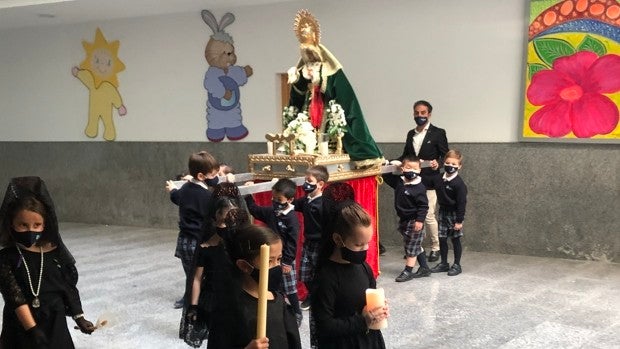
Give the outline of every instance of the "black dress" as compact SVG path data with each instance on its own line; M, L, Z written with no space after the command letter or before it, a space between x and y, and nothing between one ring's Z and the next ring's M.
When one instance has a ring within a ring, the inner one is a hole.
M313 293L311 309L316 326L316 332L318 339L318 348L357 349L371 348L375 349L386 348L381 332L377 330L369 330L362 315L362 311L366 302L365 289L376 287L376 282L367 264L343 264L328 260L320 266L314 282L317 286Z
M226 279L230 278L230 272L228 267L229 259L222 242L218 245L205 247L199 245L196 255L196 264L186 287L185 299L188 300L183 310L181 319L179 336L189 345L195 348L199 348L204 340L207 339L214 309L217 301L216 296L218 292L227 292L227 290L220 290L227 284ZM203 267L200 296L198 302L198 311L199 315L197 320L193 322L186 321L186 315L191 298L194 275L196 267Z
M208 343L208 348L243 348L255 338L257 318L257 299L243 291L236 292L229 290L230 300L235 300L235 304L226 304L227 310L221 308L215 316L209 336ZM285 303L284 296L274 292L275 298L267 302L267 336L269 340L269 347L275 349L301 349L301 342L295 316L291 306Z
M4 299L3 319L0 348L30 348L25 332L15 313L15 309L24 304L28 304L37 325L46 335L49 341L49 348L57 349L74 348L65 317L83 313L79 293L76 287L77 279L77 273L72 258L68 260L66 255L58 248L43 254L44 261L42 278L39 297L40 307L32 308L33 295L30 288L26 269L16 247L8 247L0 250L0 291ZM32 252L22 249L23 256L27 263L35 292L39 281L41 254L37 252Z

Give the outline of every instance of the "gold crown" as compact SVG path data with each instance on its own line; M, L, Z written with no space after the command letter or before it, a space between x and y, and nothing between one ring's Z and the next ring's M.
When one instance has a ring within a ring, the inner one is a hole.
M301 9L303 10L298 11L295 17L294 22L293 28L296 35L300 43L314 46L318 46L320 42L320 26L316 18L306 9Z

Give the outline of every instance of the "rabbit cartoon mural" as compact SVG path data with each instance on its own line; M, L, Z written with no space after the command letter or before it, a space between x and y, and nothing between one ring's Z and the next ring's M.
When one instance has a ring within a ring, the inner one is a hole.
M206 137L213 142L221 142L225 137L232 141L244 139L249 132L242 122L242 114L240 106L240 94L239 87L246 84L253 71L249 64L243 67L235 65L237 59L232 37L223 29L235 21L233 13L225 13L219 23L209 10L203 10L201 14L204 21L213 32L205 48L205 58L209 65L204 80L204 88L208 91L207 110L207 124Z
M113 120L113 108L117 108L119 116L125 116L127 110L118 91L119 84L117 74L125 69L125 64L118 58L119 40L108 42L99 28L97 28L94 42L81 41L87 55L78 68L76 65L72 69L72 75L81 81L89 91L89 108L87 125L84 133L91 138L95 138L98 134L100 118L104 128L103 138L108 141L113 141L116 137L116 132Z

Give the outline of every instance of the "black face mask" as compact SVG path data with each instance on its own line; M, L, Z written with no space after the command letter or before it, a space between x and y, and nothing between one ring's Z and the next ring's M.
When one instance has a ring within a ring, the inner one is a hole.
M272 201L272 205L274 210L277 211L281 211L285 210L288 206L288 202L282 203L276 201Z
M420 117L416 116L415 118L414 116L414 120L418 126L421 126L427 123L428 117Z
M268 290L273 292L281 290L283 285L283 273L281 265L275 266L269 269L268 274ZM260 272L258 268L254 267L250 275L255 280L258 285L259 279Z
M313 184L306 182L303 183L302 188L306 194L309 194L313 192L317 188L317 184Z
M210 179L205 179L204 182L207 186L215 187L219 182L219 177L216 176Z
M444 169L446 173L451 174L453 174L458 171L458 167L456 167L448 165L444 165Z
M12 235L15 241L20 244L28 248L35 244L40 238L41 237L43 232L34 232L30 231L22 232L18 232L13 229L12 230Z
M403 171L403 176L408 180L412 180L416 178L418 175L418 173L411 171L405 171L404 173Z
M361 264L365 262L367 254L367 250L359 251L355 251L351 250L345 246L344 246L340 248L342 258L347 261L354 264Z

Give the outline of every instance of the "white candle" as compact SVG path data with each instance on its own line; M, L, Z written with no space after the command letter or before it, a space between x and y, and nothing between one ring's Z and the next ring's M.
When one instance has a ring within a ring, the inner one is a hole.
M275 155L274 152L274 145L272 141L268 141L267 144L267 153L270 155Z
M319 147L319 153L324 156L330 155L329 154L328 142L326 141L324 142L320 142Z
M368 310L374 309L378 307L382 307L385 306L385 296L383 288L374 289L368 288L370 289L366 289L366 305ZM387 318L382 320L371 324L368 328L378 330L387 328Z
M266 337L267 308L268 292L268 282L269 260L270 250L267 244L260 245L259 279L258 292L257 323L256 334L256 339Z

